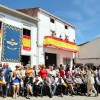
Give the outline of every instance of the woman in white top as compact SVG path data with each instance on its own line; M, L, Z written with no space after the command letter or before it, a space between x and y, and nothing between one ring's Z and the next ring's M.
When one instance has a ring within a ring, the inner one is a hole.
M89 97L92 91L96 94L94 95L97 96L98 95L96 90L94 86L95 81L94 80L94 74L89 65L87 73L87 87L88 91L88 95Z
M52 74L52 76L56 77L56 70L54 70L53 66L50 66L48 72L48 74Z

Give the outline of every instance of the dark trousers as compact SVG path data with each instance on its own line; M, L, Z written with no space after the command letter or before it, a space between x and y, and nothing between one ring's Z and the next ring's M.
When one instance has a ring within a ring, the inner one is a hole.
M33 92L36 97L38 93L38 87L39 89L38 85L34 85L33 88Z
M7 86L6 85L2 85L2 90L3 96L6 95Z
M86 84L82 84L80 85L81 91L81 93L86 93L87 91L87 85Z
M64 86L60 84L57 86L56 93L56 94L60 94L63 93L64 87Z

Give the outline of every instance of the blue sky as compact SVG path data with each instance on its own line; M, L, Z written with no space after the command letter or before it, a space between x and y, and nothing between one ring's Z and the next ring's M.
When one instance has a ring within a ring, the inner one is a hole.
M76 27L76 40L77 44L83 43L89 41L90 41L98 37L100 37L100 0L0 0L0 3L5 5L11 8L16 9L21 8L25 8L40 7L49 12L59 17L67 22L68 22Z

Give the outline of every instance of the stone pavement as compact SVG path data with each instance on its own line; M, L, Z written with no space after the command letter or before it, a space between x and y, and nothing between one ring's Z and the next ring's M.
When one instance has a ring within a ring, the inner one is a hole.
M90 96L92 97L80 96L75 96L71 97L73 96L64 95L64 97L55 96L51 98L50 98L47 96L42 97L44 98L40 97L29 97L32 99L27 99L24 97L17 97L17 99L14 99L10 97L4 98L0 97L0 100L4 99L5 100L100 100L100 93L98 97Z

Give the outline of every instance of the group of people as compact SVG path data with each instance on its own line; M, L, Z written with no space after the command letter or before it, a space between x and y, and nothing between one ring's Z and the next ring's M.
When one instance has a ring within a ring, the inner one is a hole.
M26 96L27 99L30 99L30 95L38 96L39 91L42 94L40 95L44 95L44 93L48 93L46 94L50 96L51 99L54 95L61 95L62 98L64 93L72 96L77 94L89 96L92 94L93 91L94 95L94 96L98 96L99 91L100 92L99 88L100 84L100 66L98 67L92 66L74 66L71 70L70 68L67 64L67 66L63 66L62 64L59 66L51 65L47 67L44 64L42 65L35 66L31 67L30 64L25 65L27 66L17 65L16 64L15 69L13 72L10 67L8 63L3 63L5 64L0 63L0 90L3 97L5 98L10 91L10 95L11 93L13 98L17 98L20 94ZM45 91L47 92L44 92Z

